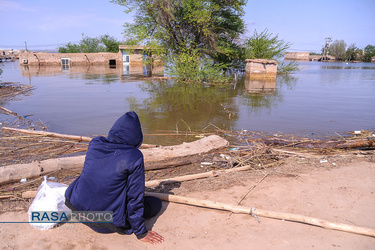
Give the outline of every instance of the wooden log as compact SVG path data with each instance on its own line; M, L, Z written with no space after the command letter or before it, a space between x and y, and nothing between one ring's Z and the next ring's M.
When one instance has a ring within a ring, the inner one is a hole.
M62 134L51 132L43 131L31 130L14 128L6 127L2 127L3 130L8 131L23 133L37 135L45 136L49 137L53 137L65 139L75 140L89 142L93 139L91 137L81 136L74 135ZM142 143L141 148L152 148L157 147L157 145L149 144L143 144Z
M35 197L37 193L37 191L26 191L22 193L21 197L25 199L31 198L35 198Z
M201 139L191 142L173 146L162 146L154 148L149 149L141 150L144 156L145 162L155 162L163 160L192 155L204 153L217 149L223 148L228 146L229 142L217 135L211 135Z
M14 197L14 195L2 195L1 194L0 199L5 199Z
M69 135L56 133L44 131L29 130L25 129L21 129L6 127L2 127L1 129L6 131L10 131L24 133L38 135L43 135L49 137L54 137L66 139L82 141L90 142L93 139L90 137L83 136Z
M37 161L26 164L17 164L0 167L0 183L2 183L43 175L57 170L70 169L80 167L82 167L84 163L85 155L81 155L83 156L67 157L45 160L43 161ZM212 150L221 148L229 145L228 141L216 135L212 135L193 142L180 144L180 145L145 149L141 149L146 163L150 162L165 161L165 160L208 152ZM144 169L148 170L147 167Z
M367 148L375 148L375 138L367 138L365 139L340 140L336 141L309 141L297 142L293 143L290 141L278 139L267 139L263 140L263 143L267 145L274 146L292 146L298 148L305 148L328 149L334 149Z
M0 106L1 111L2 110L7 114L8 114L18 117L18 114L17 113L5 108Z
M234 168L225 170L213 170L208 172L195 174L181 176L170 178L165 179L153 180L145 182L145 186L148 187L156 186L162 184L167 184L171 183L180 182L198 179L210 177L214 177L219 175L224 174L248 170L254 167L248 165L247 166L239 167Z
M0 183L3 183L22 179L23 178L29 178L38 176L59 170L76 168L81 166L82 168L85 156L84 156L66 157L62 158L50 159L42 161L35 161L31 163L27 164L19 164L11 165L0 167Z
M180 166L187 165L192 163L192 161L188 159L184 159L180 160L179 158L175 159L171 159L166 162L145 162L145 170L152 170L163 169L167 168Z
M373 237L375 237L375 229L363 227L354 226L346 224L341 223L337 223L325 220L301 215L295 214L285 213L253 208L238 205L234 205L213 201L207 200L203 200L192 198L186 197L167 194L147 192L144 195L157 197L164 201L166 201L189 205L216 209L229 211L235 213L240 213L249 214L253 216L257 216L290 221L303 223L320 227L327 229L337 230L357 234Z
M145 185L146 187L150 187L157 186L161 184L167 184L192 180L210 177L214 177L219 175L233 172L244 171L252 168L253 167L249 165L247 166L234 168L226 170L221 170L215 171L213 170L208 172L196 174L187 175L163 179L147 181L146 180ZM22 198L34 198L37 192L38 191L26 191L22 193Z
M191 180L197 179L210 177L217 176L218 174L218 172L214 171L210 171L208 172L188 175L175 177L166 179L153 180L145 182L145 186L148 187L157 186L161 184L168 184L177 182L181 182Z

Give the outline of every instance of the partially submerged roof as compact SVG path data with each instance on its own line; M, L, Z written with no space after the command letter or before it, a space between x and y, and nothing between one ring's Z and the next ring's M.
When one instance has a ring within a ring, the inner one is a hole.
M125 50L146 50L151 48L147 46L133 45L119 45L119 49L122 50L120 49Z

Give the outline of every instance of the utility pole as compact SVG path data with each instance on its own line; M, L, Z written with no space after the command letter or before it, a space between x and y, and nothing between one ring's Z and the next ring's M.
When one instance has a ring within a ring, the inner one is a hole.
M25 50L27 53L27 42L25 40Z
M330 37L326 38L325 39L325 45L323 50L323 54L322 61L327 59L327 54L329 46L330 42L331 44L332 38Z

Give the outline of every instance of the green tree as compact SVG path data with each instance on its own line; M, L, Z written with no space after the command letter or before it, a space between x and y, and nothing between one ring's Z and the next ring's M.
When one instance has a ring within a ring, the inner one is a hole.
M58 49L59 53L85 53L108 52L112 52L117 53L119 50L119 45L122 43L113 37L106 34L107 35L103 35L98 38L85 37L77 44L73 44L69 42L68 44L60 46Z
M362 49L358 48L355 50L355 56L356 60L361 61L365 60L364 59L364 53Z
M357 60L357 52L358 48L354 45L356 44L353 44L349 45L346 51L346 60L350 61Z
M110 36L107 34L105 35L100 36L100 41L105 47L105 51L107 52L111 52L115 53L119 52L119 45L122 43L112 36Z
M271 32L270 34L266 28L265 30L259 33L255 30L253 35L249 38L245 40L244 47L244 59L259 59L276 60L278 63L278 73L289 73L298 70L298 66L297 62L293 61L286 64L281 60L287 50L292 44L281 39L279 39L278 35L273 35Z
M83 53L93 53L106 51L104 47L100 45L100 39L96 38L85 37L81 40L80 45L82 54Z
M174 63L170 65L167 65L168 71L171 76L175 78L177 82L188 82L195 83L193 82L215 84L226 83L233 80L231 79L233 78L225 76L223 69L225 67L223 64L219 63L214 64L212 60L208 58L202 57L195 51L185 51L175 55L173 59Z
M79 44L73 44L69 42L69 43L58 48L59 53L79 53L81 52L81 48Z
M347 45L344 40L335 40L329 47L328 49L329 55L334 56L336 60L343 60L345 59L346 51L346 47Z
M371 45L367 45L364 49L364 55L363 60L366 62L371 62L371 60L375 55L375 46Z
M139 44L143 44L157 50L160 55L166 55L164 61L168 60L174 65L174 59L181 54L187 54L192 56L198 54L200 58L207 58L212 59L212 64L221 63L231 63L234 59L239 57L238 45L235 42L244 31L244 24L242 17L244 14L243 8L246 4L246 0L181 0L177 1L167 0L157 0L153 1L143 0L113 0L110 2L125 6L128 12L132 11L136 11L135 21L124 25L126 35L135 39Z

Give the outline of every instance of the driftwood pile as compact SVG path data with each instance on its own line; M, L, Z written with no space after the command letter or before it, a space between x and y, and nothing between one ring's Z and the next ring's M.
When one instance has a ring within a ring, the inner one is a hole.
M26 94L31 91L34 87L31 85L19 84L11 82L0 82L0 98L3 100L7 98L12 98L15 96L22 94Z
M167 168L190 164L194 164L191 156L216 150L210 162L200 162L199 164L209 166L206 172L159 179L153 179L146 182L146 187L154 187L159 185L211 177L237 171L245 171L251 169L266 168L293 154L297 155L306 154L306 152L299 152L297 148L317 149L346 150L354 148L363 149L374 149L374 139L373 132L361 131L360 136L356 135L346 138L342 137L338 140L312 140L304 138L295 139L275 138L240 132L226 132L229 138L233 138L230 148L228 141L216 135L208 136L194 142L168 147L157 147L153 145L146 145L146 149L142 149L145 159L146 170L151 170ZM34 154L38 156L35 162L4 166L0 167L0 182L17 181L25 176L38 178L6 189L0 187L0 199L16 197L17 191L12 189L16 187L24 192L26 186L32 187L32 191L17 193L24 198L34 198L36 188L43 178L38 176L44 175L48 172L58 176L57 172L68 171L74 172L75 176L79 175L84 159L84 153L91 138L78 136L65 135L41 131L31 131L2 127L1 146L5 153L0 156L8 162L12 158L19 158ZM282 213L252 208L245 208L238 205L223 204L216 202L156 193L147 193L159 197L163 200L210 208L227 210L233 212L247 213L255 217L259 216L300 222L317 226L375 237L375 230L337 223L300 215ZM26 142L24 147L15 147L7 151L6 142L10 141ZM60 155L77 154L82 155L59 158L55 158ZM42 161L40 156L46 157ZM40 149L37 144L43 145ZM225 147L225 150L216 151Z

